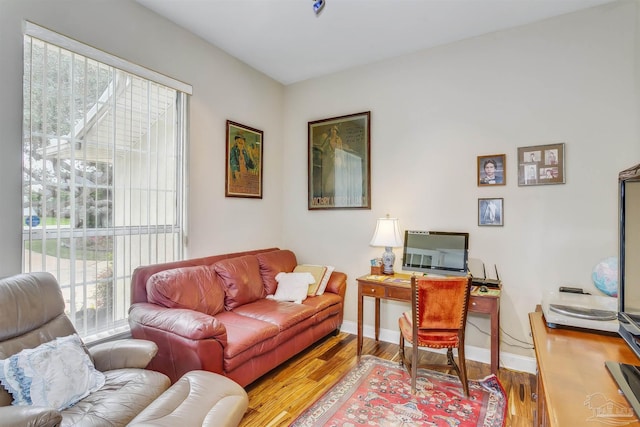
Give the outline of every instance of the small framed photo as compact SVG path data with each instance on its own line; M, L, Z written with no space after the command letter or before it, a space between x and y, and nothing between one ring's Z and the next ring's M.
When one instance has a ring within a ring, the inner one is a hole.
M506 185L506 154L495 154L493 155L477 156L477 185L479 186Z
M225 197L262 198L263 142L263 132L259 130L227 120L226 131L226 164L225 187Z
M478 198L478 226L503 226L504 214L504 209L503 198Z
M518 185L523 186L556 184L565 184L565 156L564 143L558 144L553 144L523 147L518 147Z

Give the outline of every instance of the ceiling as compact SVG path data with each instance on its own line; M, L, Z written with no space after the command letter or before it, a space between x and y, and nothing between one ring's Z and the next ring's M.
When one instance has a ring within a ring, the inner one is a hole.
M140 4L167 18L256 69L285 85L346 69L379 61L472 37L530 23L606 3L613 0L325 0L325 6L317 16L313 9L314 0L135 0Z

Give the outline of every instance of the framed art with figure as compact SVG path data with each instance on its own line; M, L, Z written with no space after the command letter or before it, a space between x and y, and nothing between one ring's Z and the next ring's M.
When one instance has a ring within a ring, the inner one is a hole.
M226 163L225 186L225 197L262 198L262 182L263 162L262 158L263 148L263 132L259 130L227 120L226 127Z
M518 147L518 186L524 186L558 184L565 184L565 143L558 144L552 144L522 147Z
M308 210L327 209L371 209L370 162L370 111L309 122L308 123Z
M495 154L493 155L477 156L477 180L478 186L506 185L506 154Z
M504 214L503 198L478 198L478 226L503 226Z

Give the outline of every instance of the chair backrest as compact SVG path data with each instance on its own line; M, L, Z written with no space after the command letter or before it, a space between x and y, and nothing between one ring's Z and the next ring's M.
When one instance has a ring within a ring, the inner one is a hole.
M414 325L416 325L418 331L422 332L426 330L435 331L453 330L460 329L464 330L467 316L471 283L470 277L414 277L412 279L412 293L413 301L412 308Z
M58 282L51 273L39 272L12 276L0 280L0 359L5 359L27 348L34 348L49 341L76 333L74 326L64 312L65 304ZM4 388L0 386L0 406L8 406L12 399Z

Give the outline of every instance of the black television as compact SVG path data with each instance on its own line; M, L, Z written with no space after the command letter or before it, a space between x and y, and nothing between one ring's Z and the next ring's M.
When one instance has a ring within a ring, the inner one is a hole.
M402 261L402 270L437 275L465 276L468 272L468 250L469 234L460 232L425 231L405 230Z
M620 172L619 177L619 208L618 305L619 334L640 359L640 164ZM615 362L607 361L606 366L622 391L625 397L638 416L640 416L640 366Z

